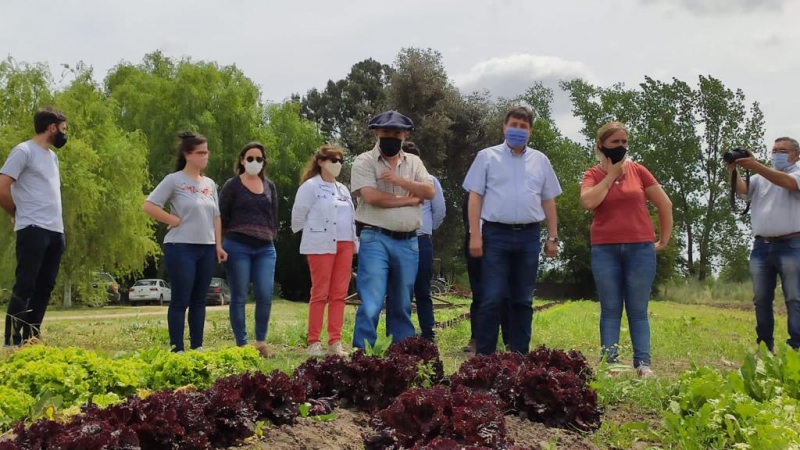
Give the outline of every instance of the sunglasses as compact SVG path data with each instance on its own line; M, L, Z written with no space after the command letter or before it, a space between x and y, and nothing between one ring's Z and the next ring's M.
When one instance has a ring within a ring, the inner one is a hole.
M245 158L248 163L255 161L254 160L259 163L263 163L264 162L264 158L260 156L257 157L249 156Z
M330 157L331 158L326 158L327 160L332 162L335 163L343 163L343 159L342 158Z

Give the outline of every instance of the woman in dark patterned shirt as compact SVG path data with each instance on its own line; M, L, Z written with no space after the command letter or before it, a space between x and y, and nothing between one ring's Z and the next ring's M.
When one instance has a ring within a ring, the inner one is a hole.
M266 156L264 146L257 142L246 144L236 161L235 172L239 175L228 180L221 189L219 204L224 236L223 247L229 256L226 265L227 276L231 291L230 319L236 345L243 346L248 344L245 320L245 304L249 286L253 282L256 303L255 316L255 346L263 357L272 356L266 341L273 294L276 253L273 243L277 235L277 196L274 184L265 175Z

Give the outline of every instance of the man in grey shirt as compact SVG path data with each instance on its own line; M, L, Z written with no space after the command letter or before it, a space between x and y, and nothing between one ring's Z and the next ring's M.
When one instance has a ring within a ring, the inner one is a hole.
M781 278L788 317L788 345L797 350L800 346L800 169L795 164L800 157L800 143L791 137L782 137L775 140L772 152L772 168L758 162L749 151L749 157L736 160L734 164L728 164L728 169L731 174L737 165L757 173L750 180L749 186L740 176L736 181L736 193L751 199L751 226L755 238L750 258L750 271L753 285L756 322L757 343L763 342L770 351L774 352L774 315L773 306L777 277Z
M28 339L40 337L40 329L58 273L61 257L65 249L64 228L62 214L61 190L58 157L49 147L61 148L67 143L66 117L53 107L36 112L33 119L36 135L30 140L17 145L11 152L0 171L0 205L11 217L16 235L16 280L6 314L4 346L18 346Z

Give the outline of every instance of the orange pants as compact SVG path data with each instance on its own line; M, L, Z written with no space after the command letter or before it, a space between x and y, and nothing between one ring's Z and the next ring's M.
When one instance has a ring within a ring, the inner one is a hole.
M337 243L337 254L311 254L307 256L311 277L311 291L309 307L308 336L308 345L320 342L320 334L322 329L325 307L328 303L328 344L330 345L340 341L345 305L345 299L351 278L354 249L354 243L350 241L342 241Z

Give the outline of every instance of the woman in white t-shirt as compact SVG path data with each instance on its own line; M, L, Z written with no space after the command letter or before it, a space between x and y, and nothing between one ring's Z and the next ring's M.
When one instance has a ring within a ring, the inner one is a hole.
M343 165L343 148L327 145L320 148L307 164L293 205L291 226L294 233L302 231L300 253L307 255L312 284L309 308L308 337L308 352L310 356L324 356L320 339L326 301L328 306L328 354L347 355L341 340L345 301L352 271L352 261L356 248L355 210L349 190L342 184L336 181Z

